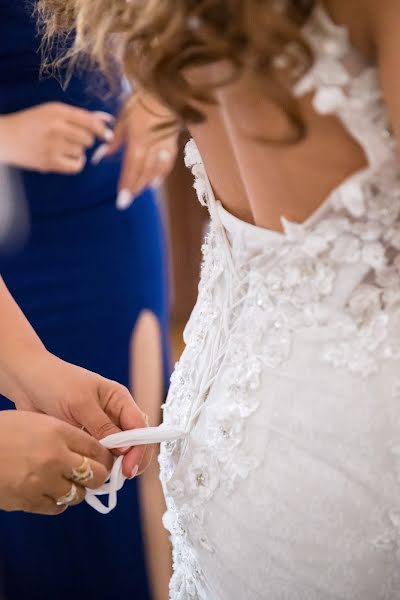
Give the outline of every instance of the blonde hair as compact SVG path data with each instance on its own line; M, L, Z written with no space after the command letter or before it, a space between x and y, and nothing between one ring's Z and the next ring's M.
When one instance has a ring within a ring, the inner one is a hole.
M186 74L190 68L226 61L231 65L229 81L236 78L250 65L256 74L276 82L275 101L283 106L296 131L297 138L302 137L304 128L296 102L277 76L276 61L286 55L287 72L294 78L307 69L312 61L312 53L301 33L301 26L307 21L315 0L182 0L37 0L37 12L44 29L44 38L52 46L57 41L57 49L64 48L62 59L76 61L78 57L90 57L107 72L112 74L115 64L112 57L118 54L126 75L133 85L142 87L162 98L183 123L200 122L204 117L197 103L213 101L212 92L189 82ZM224 85L228 81L220 80L215 86Z

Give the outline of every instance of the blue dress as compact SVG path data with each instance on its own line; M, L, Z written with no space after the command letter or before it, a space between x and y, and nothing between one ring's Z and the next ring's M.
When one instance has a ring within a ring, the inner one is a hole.
M140 312L148 308L157 316L162 327L165 379L168 375L167 312L167 288L165 262L165 241L157 204L151 190L140 196L126 212L115 209L115 197L121 161L119 156L95 166L90 165L90 155L86 168L77 176L46 175L20 170L30 213L31 226L28 240L16 254L0 256L0 271L11 292L49 350L61 358L128 385L129 379L129 348L132 332ZM75 599L117 600L124 598L147 600L149 596L140 525L136 481L131 481L121 492L117 509L107 517L98 514L84 504L56 518L14 513L0 513L0 598L8 600L66 600ZM97 99L91 88L94 81L91 76L74 76L65 92L55 78L39 79L40 52L35 25L24 0L0 0L0 114L12 113L47 101L60 101L92 110L118 111L118 104ZM11 407L6 400L0 400L2 409Z

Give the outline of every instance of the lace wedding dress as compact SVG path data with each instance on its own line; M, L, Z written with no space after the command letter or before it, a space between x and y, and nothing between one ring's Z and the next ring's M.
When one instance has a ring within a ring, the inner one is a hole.
M318 211L303 226L284 221L284 234L275 233L245 223L228 214L214 197L194 142L188 143L187 162L194 172L199 197L209 208L212 224L206 241L198 301L185 332L186 350L177 366L165 410L165 426L187 432L180 439L163 444L160 459L168 510L164 521L172 536L175 568L170 590L172 600L397 600L400 596L400 169L388 125L376 70L363 62L349 42L346 30L333 24L319 8L304 31L316 53L316 64L296 88L299 95L315 90L314 104L317 111L336 114L365 151L369 166L345 181L329 196Z

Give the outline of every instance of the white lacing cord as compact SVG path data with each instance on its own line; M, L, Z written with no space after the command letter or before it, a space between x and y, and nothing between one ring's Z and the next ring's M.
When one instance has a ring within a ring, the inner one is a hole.
M101 440L101 444L109 450L143 445L158 444L187 438L202 411L207 393L217 376L221 362L226 351L226 341L220 346L219 342L220 336L216 336L215 349L211 352L209 362L205 371L206 376L200 384L198 393L192 405L185 429L177 429L161 425L157 427L151 427L125 431L120 433L111 435ZM99 513L106 514L110 513L117 505L117 495L127 480L122 471L123 456L119 456L115 461L108 481L96 490L87 489L86 496L86 502ZM237 281L237 290L248 285L248 273ZM232 305L231 310L238 309L245 299L242 297ZM239 322L234 322L230 335L234 334ZM99 498L101 496L108 496L108 501L105 505ZM261 258L257 256L249 261L255 262Z
M117 434L110 435L102 440L100 444L109 449L115 449L143 445L157 444L180 439L185 435L184 431L171 428L162 425L158 427L151 427L125 431ZM122 489L126 479L122 471L122 466L123 456L119 456L115 461L108 481L96 490L87 489L86 494L86 502L99 513L106 514L110 513L117 505L117 497L118 491ZM108 503L104 504L100 501L99 496L108 496Z

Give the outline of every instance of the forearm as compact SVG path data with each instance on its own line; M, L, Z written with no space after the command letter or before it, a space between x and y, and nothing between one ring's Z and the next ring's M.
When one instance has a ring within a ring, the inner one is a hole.
M11 400L16 401L20 395L24 393L24 382L25 374L32 368L32 364L38 356L43 355L46 351L41 341L12 297L1 277L0 278L0 392Z
M12 115L0 115L0 163L10 164L13 160L11 155L12 141L10 138L11 134Z

